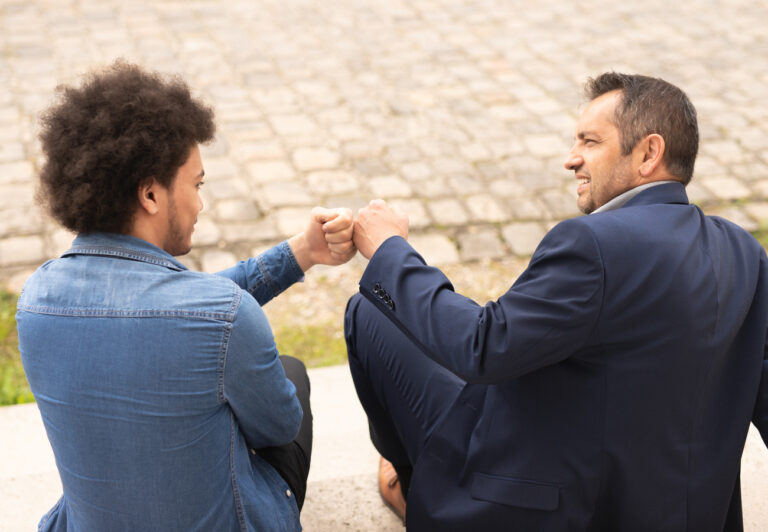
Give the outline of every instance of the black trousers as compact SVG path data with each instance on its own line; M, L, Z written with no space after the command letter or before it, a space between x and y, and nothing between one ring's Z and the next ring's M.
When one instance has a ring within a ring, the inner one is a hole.
M449 410L466 383L458 377L429 358L399 329L370 302L358 293L350 299L345 316L345 333L350 371L359 399L368 418L371 441L379 453L392 463L398 474L403 495L407 500L413 468L433 430Z
M294 494L299 510L303 507L307 486L307 480L310 466L313 436L312 421L312 415L310 405L310 384L305 365L299 360L289 356L281 355L280 359L287 377L295 385L297 397L303 410L303 418L299 432L295 440L285 445L256 449L256 453L271 465L284 479Z

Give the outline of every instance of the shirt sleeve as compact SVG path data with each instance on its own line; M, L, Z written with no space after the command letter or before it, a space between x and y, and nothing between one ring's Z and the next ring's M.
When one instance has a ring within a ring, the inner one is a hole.
M304 275L287 241L283 241L279 244L257 256L240 262L232 267L216 274L231 279L243 289L253 296L260 305L264 305L296 282L303 280Z
M220 395L231 407L250 447L257 448L286 444L295 438L299 430L303 414L293 385L286 377L280 362L270 326L260 306L248 294L242 294L241 302L231 329L224 360L223 376Z

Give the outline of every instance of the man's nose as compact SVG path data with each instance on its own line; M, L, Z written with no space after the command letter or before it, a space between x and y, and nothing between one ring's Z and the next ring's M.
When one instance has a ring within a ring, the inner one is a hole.
M564 167L568 170L575 170L583 165L583 160L580 154L578 154L573 148L569 153L564 163Z

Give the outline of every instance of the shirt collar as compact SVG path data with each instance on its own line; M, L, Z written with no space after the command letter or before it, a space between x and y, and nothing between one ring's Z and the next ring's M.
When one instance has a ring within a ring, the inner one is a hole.
M108 256L156 264L174 270L188 270L185 266L164 250L142 239L128 235L112 233L81 233L75 239L70 249L61 256L63 257L74 255L93 255Z
M623 193L615 197L591 213L594 214L614 210L623 206L642 191L659 185L678 182L673 180L666 180L662 181L658 181L641 185L626 191Z

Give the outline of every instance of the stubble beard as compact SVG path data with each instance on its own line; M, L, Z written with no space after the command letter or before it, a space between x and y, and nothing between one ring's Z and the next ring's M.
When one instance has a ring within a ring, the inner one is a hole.
M169 225L165 243L164 250L173 256L181 256L191 252L191 247L187 242L187 237L184 232L178 221L177 208L172 197L169 202Z

